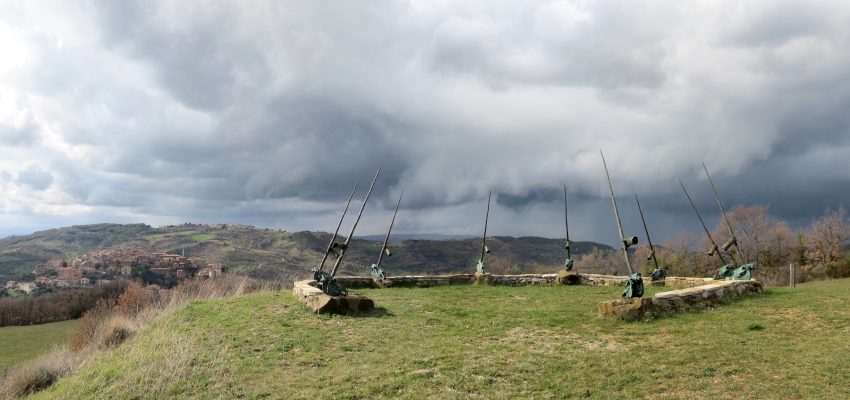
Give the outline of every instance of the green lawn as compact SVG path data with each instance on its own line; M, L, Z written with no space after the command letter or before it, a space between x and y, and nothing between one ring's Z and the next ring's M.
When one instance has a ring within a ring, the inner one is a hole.
M382 308L369 316L321 316L310 313L288 292L267 293L227 300L194 302L154 324L116 350L102 355L86 369L64 379L37 398L213 398L410 399L628 398L729 399L850 398L850 279L800 285L796 290L781 288L705 311L652 321L632 323L597 319L595 303L619 296L620 287L513 287L459 286L418 289L362 290Z
M77 320L69 320L60 322L37 325L5 327L0 328L0 373L15 364L35 357L51 350L55 345L66 343L74 333L77 325Z

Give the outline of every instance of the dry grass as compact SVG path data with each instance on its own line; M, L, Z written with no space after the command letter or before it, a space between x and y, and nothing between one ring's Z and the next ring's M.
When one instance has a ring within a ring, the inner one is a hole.
M260 282L246 277L227 276L214 280L191 280L173 289L156 293L149 292L137 284L132 284L116 303L103 302L87 312L81 319L78 329L69 346L59 348L44 356L26 363L12 370L0 379L0 398L8 399L26 396L51 386L64 376L79 369L102 352L117 348L146 326L179 308L189 301L229 298L251 293L280 289L280 285L268 282ZM171 349L184 348L185 352L176 352L167 365L141 365L137 368L151 369L151 377L164 370L180 371L190 359L182 356L190 353L185 345L177 343ZM184 338L173 338L175 342L192 343Z
M51 386L63 376L81 365L86 357L83 353L74 352L63 346L43 356L25 363L9 371L9 373L0 380L0 398L9 399L26 396Z

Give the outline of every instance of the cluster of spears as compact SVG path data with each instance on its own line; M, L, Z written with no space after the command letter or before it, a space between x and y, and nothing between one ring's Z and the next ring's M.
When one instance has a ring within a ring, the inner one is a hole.
M346 203L341 217L319 265L312 270L314 278L324 293L333 296L347 296L346 288L335 279L336 274L341 263L381 171L379 166L349 233L344 242L338 242L340 228L345 217L357 188L356 182ZM734 232L707 167L703 163L703 168L710 184L729 233L729 237L721 247L714 240L697 208L684 185L680 183L687 199L694 210L711 244L708 255L718 257L722 265L715 274L714 279L750 280L754 264L742 261L740 267L735 267L738 262L735 255L741 253ZM600 154L608 183L615 218L629 275L622 297L640 297L644 294L643 279L640 273L633 270L628 249L639 242L637 236L625 237L616 198L604 155L600 150ZM666 277L666 268L659 264L637 193L633 195L641 218L649 249L647 261L652 261L654 268L650 275L651 281L663 281ZM371 265L372 278L382 279L386 276L381 266L384 256L392 256L388 243L403 195L403 191L399 197L376 263ZM480 253L475 272L481 274L485 273L485 255L491 253L487 243L487 230L492 192L488 196ZM564 184L565 248L567 255L564 265L564 271L573 271L574 263L571 252L569 229L567 189ZM330 255L335 258L330 273L324 269ZM735 251L730 250L735 246ZM728 261L724 253L728 255Z

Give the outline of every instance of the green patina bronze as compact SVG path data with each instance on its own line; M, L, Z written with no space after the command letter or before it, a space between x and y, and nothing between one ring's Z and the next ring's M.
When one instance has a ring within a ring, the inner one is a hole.
M382 268L381 268L376 264L372 264L371 267L371 276L376 279L385 279L386 275Z
M572 271L574 267L574 261L572 258L568 258L565 260L564 269L567 271Z
M735 266L732 264L727 264L718 269L713 278L713 279L718 280L723 280L732 277L732 275L735 270Z
M651 281L655 282L658 281L663 281L666 277L666 270L661 267L656 267L651 273L650 275Z
M644 287L642 277L640 273L635 273L629 277L624 290L621 297L626 298L639 298L643 296L644 292Z
M731 277L734 280L752 280L752 270L755 268L753 263L742 265L742 266L736 269L732 272Z

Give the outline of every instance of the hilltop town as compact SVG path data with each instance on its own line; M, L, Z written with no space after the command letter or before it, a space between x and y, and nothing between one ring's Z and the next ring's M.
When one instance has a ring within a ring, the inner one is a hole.
M202 258L162 252L151 252L130 248L119 248L91 252L71 259L53 258L42 264L38 264L32 272L35 276L34 281L7 281L4 287L8 290L16 290L27 294L35 293L44 288L60 288L83 287L106 284L118 277L138 278L143 281L170 286L183 279L196 277L207 278L219 278L222 273L221 264L209 262Z

